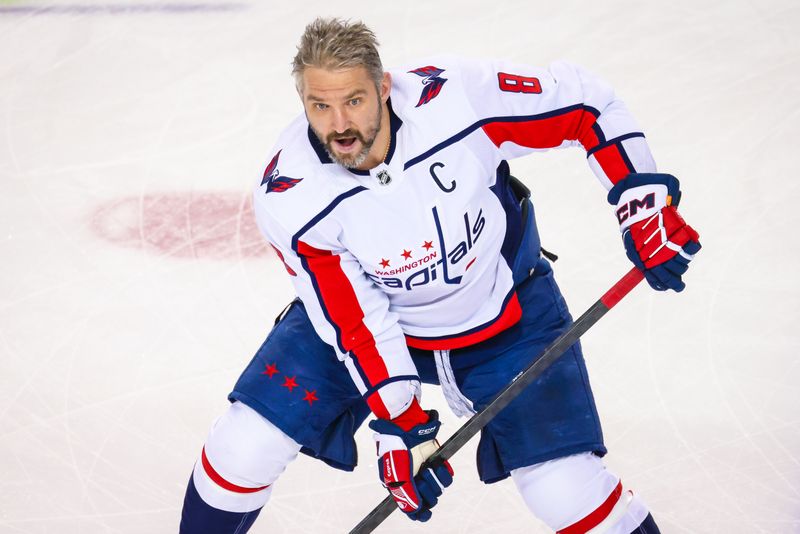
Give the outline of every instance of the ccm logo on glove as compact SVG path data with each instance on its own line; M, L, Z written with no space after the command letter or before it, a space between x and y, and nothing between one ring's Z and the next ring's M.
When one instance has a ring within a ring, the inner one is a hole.
M627 219L636 215L640 209L652 209L655 205L655 193L649 193L641 199L633 199L618 208L616 212L619 224L621 224Z
M369 422L369 427L376 431L374 437L381 460L379 464L379 477L399 508L412 520L427 521L432 515L431 509L436 505L445 488L451 485L454 472L447 461L436 462L432 465L424 463L440 448L435 438L441 424L438 419L438 413L434 410L423 412L415 400L410 410L416 413L419 422L406 431L393 421L379 419Z
M686 288L682 278L695 254L701 249L698 233L684 221L677 210L681 195L678 181L673 175L655 173L643 174L632 173L618 183L609 191L608 201L616 206L615 213L618 219L627 256L643 273L651 287L661 291L669 289L679 292Z

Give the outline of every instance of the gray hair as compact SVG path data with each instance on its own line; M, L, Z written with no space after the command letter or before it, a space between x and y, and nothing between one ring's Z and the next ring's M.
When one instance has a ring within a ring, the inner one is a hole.
M292 73L299 92L302 88L302 76L306 67L315 67L330 70L365 67L378 88L383 78L383 67L377 48L379 44L373 32L361 21L353 22L336 18L318 18L306 26L292 64Z

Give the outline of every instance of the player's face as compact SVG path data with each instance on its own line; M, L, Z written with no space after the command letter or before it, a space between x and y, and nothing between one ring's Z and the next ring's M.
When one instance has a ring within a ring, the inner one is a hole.
M307 118L312 129L323 144L332 159L343 166L352 168L361 166L369 155L382 124L382 103L388 98L389 88L388 75L386 75L379 92L365 67L331 70L313 67L307 67L303 74L302 97Z

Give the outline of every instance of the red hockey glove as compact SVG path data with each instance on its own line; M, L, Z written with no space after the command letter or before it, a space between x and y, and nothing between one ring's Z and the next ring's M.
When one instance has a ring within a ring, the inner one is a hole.
M659 291L670 289L679 292L686 288L682 278L695 254L701 249L698 233L686 223L676 210L681 196L678 180L673 176L666 174L633 174L629 175L613 187L608 195L609 202L616 206L616 213L628 257L644 274L650 286Z
M441 424L438 420L438 413L434 410L423 412L430 418L427 422L418 424L406 431L391 421L380 419L370 421L369 426L378 433L374 435L380 457L379 466L379 477L401 510L411 519L426 522L432 515L430 509L437 504L439 496L443 493L443 489L451 484L453 479L453 470L447 461L432 465L427 465L420 471L423 462L440 447L435 438Z

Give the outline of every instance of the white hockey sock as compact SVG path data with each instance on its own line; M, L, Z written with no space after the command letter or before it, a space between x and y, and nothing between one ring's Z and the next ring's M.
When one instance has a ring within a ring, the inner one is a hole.
M591 453L582 453L514 470L510 474L531 512L559 534L630 534L640 525L649 512L643 502L630 491L623 487L619 479L605 469L601 459Z
M231 405L228 410L216 423L210 432L200 458L196 464L192 476L197 491L204 502L217 509L232 512L247 512L259 509L267 503L272 491L272 484L296 456L301 446L255 411L242 403L236 402Z

